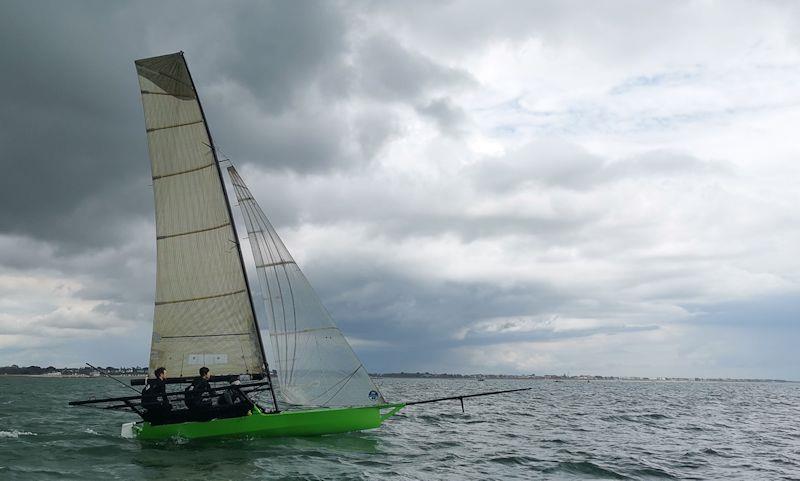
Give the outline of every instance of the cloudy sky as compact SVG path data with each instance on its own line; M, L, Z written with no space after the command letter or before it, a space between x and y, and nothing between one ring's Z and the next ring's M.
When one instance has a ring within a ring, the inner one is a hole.
M142 112L133 59L184 50L219 148L232 159L369 370L800 378L800 188L800 87L800 7L788 2L408 2L81 2L7 1L0 3L0 163L0 364L80 365L85 361L109 365L146 365L153 309L155 251L153 201Z

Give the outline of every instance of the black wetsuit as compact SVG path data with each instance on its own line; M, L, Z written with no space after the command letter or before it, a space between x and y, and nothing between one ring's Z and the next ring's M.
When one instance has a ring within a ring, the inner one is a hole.
M252 401L246 396L241 391L237 385L233 384L226 387L218 399L218 405L225 406L231 406L238 403L246 403L250 408L254 407Z
M193 409L206 407L210 407L211 403L211 397L212 393L207 390L211 389L210 383L201 377L194 380L190 386L185 390L185 402L188 408Z
M142 393L142 406L149 411L167 411L171 410L171 405L167 397L165 381L157 378L155 379L149 380ZM159 396L161 399L159 402Z

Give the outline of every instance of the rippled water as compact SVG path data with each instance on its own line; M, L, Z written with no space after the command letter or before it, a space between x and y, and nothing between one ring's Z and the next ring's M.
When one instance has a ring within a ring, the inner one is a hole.
M0 480L84 479L210 479L539 479L800 479L800 383L609 382L477 381L416 379L379 379L387 398L391 401L421 399L452 394L531 386L528 392L466 400L466 414L462 414L457 401L410 407L375 431L310 438L238 439L195 442L147 444L119 438L119 424L133 418L129 415L66 407L67 400L82 399L93 393L128 394L125 388L105 379L55 379L0 377Z

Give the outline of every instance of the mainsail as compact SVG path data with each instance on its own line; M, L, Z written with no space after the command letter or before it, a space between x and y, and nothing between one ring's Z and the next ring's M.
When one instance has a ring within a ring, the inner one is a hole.
M265 373L266 365L234 227L219 167L199 100L182 53L136 60L145 117L155 199L157 250L157 274L153 331L149 366L151 371L163 365L171 376L194 376L200 366L209 366L216 375Z
M227 167L245 221L268 318L268 326L277 372L278 395L287 403L300 406L360 406L386 403L385 399L370 378L368 373L327 311L237 172L234 167Z

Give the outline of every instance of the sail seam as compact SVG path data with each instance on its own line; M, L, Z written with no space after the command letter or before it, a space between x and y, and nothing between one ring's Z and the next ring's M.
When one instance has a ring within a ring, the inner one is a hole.
M232 292L214 295L184 299L180 300L168 301L155 302L156 306L168 304L182 303L200 300L204 300L222 297L229 296L245 292L245 288Z
M135 61L137 67L167 78L176 82L186 87L190 88L194 91L193 85L191 85L182 80L167 73L162 71L153 69L146 66L142 64ZM187 69L188 72L188 66Z
M183 171L151 177L154 181L162 178L174 176L189 173L208 168L214 165L213 161L212 163L198 167Z
M279 336L293 334L305 333L318 331L331 330L339 330L338 327L332 326L331 327L313 328L301 330L288 331L280 332L275 332L269 334L272 336Z
M203 121L202 119L196 121L178 124L176 124L168 126L158 127L146 129L146 132L150 133L150 132L162 130L167 129L176 128L180 127L193 125L202 123Z
M257 264L255 268L259 268L264 267L264 268L269 267L281 265L292 264L296 264L296 262L292 260L288 260L290 261L281 261L272 263L262 264Z
M217 226L191 231L181 233L157 236L157 240L159 240L176 237L200 233L208 231L220 229L230 225L231 223L227 222Z
M194 99L193 97L183 96L176 95L168 92L159 92L155 91L141 90L141 94L160 95L173 96L173 97L190 99Z
M237 336L248 336L251 334L248 332L244 333L236 333L214 334L207 334L189 335L167 336L161 336L161 339L190 338L203 337L214 337Z

